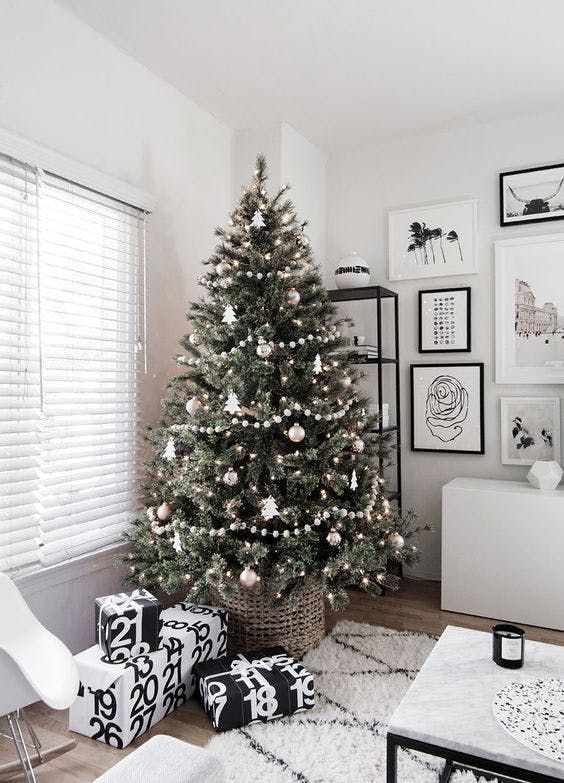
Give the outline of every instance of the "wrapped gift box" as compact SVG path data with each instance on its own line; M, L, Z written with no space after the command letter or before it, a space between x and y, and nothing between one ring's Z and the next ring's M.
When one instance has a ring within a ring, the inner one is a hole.
M121 749L182 704L194 693L195 679L192 670L195 662L225 655L227 636L227 614L225 610L183 603L162 612L162 646L157 650L115 663L110 663L96 644L75 657L81 679L78 696L70 709L69 726L71 730Z
M130 594L123 593L97 598L95 602L96 640L109 662L118 662L157 650L160 642L161 613L162 605L149 591L143 589L134 591Z
M294 659L280 646L261 649L257 651L198 663L194 668L199 694L205 709L216 731L223 731L256 722L263 722L312 708L315 703L313 675L301 664Z

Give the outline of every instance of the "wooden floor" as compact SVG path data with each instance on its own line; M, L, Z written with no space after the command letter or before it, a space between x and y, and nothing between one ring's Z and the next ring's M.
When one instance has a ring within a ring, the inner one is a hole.
M351 591L351 602L344 612L328 612L327 621L328 630L341 619L346 619L389 627L394 629L418 631L439 635L447 625L452 624L482 630L490 630L493 620L440 611L440 584L435 582L405 580L398 593L390 593L381 599L373 599L358 591ZM37 770L38 783L89 783L138 745L154 734L163 733L172 735L198 745L204 745L213 734L209 722L195 698L159 723L149 732L122 752L79 735L73 735L79 743L75 749ZM67 735L67 712L54 712L40 703L28 709L28 713L35 724L49 731ZM564 632L526 626L527 638L535 640L564 645ZM8 751L13 752L5 740L0 740L0 762L7 760ZM13 781L22 779L18 776Z

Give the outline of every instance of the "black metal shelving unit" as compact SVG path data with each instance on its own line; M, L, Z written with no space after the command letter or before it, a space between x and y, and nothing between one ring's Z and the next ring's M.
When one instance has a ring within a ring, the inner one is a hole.
M400 394L399 328L399 305L397 292L380 286L370 286L361 288L341 289L329 290L329 297L334 302L356 302L364 300L374 300L376 304L376 319L378 358L371 358L359 361L358 364L376 365L378 409L382 412L383 392L383 383L385 368L394 368L395 394L395 409L396 419L394 425L384 427L381 416L377 432L381 435L392 432L396 434L395 490L385 492L385 497L391 502L396 502L399 515L402 511L401 443ZM392 299L393 305L393 333L394 355L390 357L383 356L382 324L382 301ZM384 459L379 458L379 469L382 476L384 472Z

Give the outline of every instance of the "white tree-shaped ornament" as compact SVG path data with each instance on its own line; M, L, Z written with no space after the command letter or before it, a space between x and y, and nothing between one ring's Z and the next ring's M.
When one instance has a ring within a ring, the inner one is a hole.
M353 491L357 489L358 485L357 477L355 468L353 469L350 482L350 487Z
M178 531L175 531L173 543L173 548L177 553L181 553L183 551L180 536Z
M279 516L279 513L275 499L271 495L263 501L263 506L261 514L267 520L271 519L275 516Z
M257 209L254 214L251 223L252 227L257 228L262 228L266 226L262 213Z
M224 407L224 410L232 415L236 413L242 411L237 396L233 391L229 392L227 400Z
M313 370L314 374L320 374L322 371L322 364L320 354L316 354L314 361Z
M230 305L227 305L224 310L223 315L222 322L230 325L236 322L237 319L234 308Z
M163 459L170 461L168 462L173 461L176 457L174 438L169 437L165 448L162 454Z

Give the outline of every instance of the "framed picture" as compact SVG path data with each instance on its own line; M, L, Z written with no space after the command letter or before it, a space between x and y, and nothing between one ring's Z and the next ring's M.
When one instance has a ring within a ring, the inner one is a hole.
M391 211L388 216L389 238L389 280L398 280L437 277L476 273L477 199L456 202L423 206Z
M410 368L411 376L411 450L418 451L484 454L484 407L483 403L484 363L453 363L449 364L412 364Z
M471 352L471 287L462 288L444 288L419 291L419 353L456 352Z
M495 242L496 273L496 383L564 383L564 233L522 237Z
M501 399L501 455L503 464L514 465L531 465L538 460L555 460L559 462L561 458L560 443L560 397L507 397Z
M555 220L564 219L564 164L552 165L501 173L499 177L500 189L500 226L516 225Z

